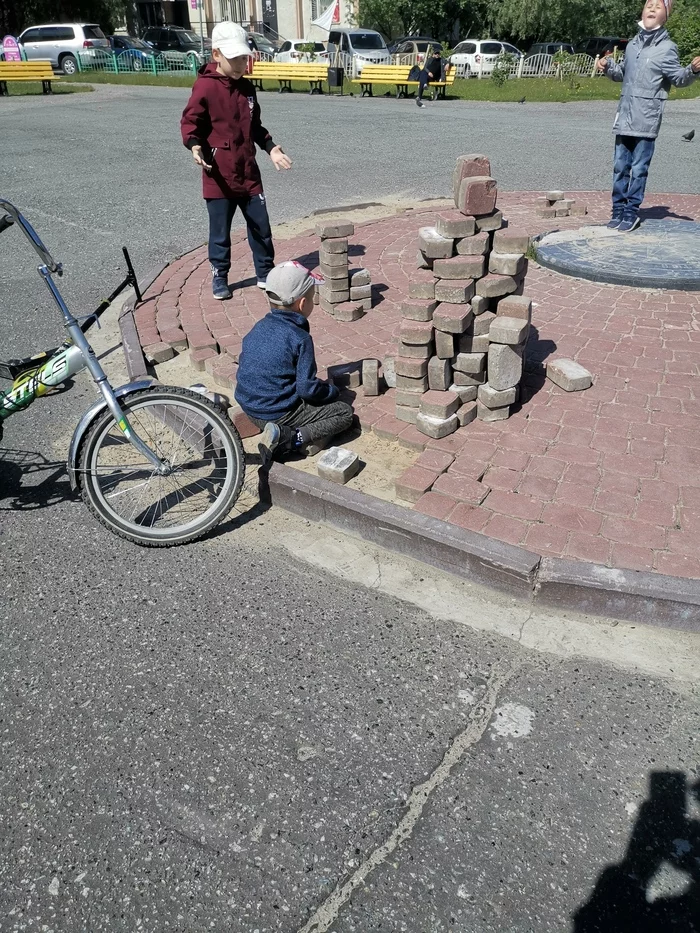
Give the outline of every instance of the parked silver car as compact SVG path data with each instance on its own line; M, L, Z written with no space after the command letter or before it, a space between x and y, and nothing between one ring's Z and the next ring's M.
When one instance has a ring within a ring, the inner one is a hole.
M110 54L110 44L98 24L62 23L41 25L30 27L23 31L18 40L22 47L27 60L49 60L54 68L60 69L67 75L72 75L78 70L77 57L78 53L89 58L98 58L106 52Z

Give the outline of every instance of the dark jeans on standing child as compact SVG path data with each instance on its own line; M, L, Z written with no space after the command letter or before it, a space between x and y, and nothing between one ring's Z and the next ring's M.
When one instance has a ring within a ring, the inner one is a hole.
M338 400L317 406L301 400L295 408L275 420L281 430L281 438L278 450L282 454L292 451L296 428L300 431L303 445L313 443L321 439L339 434L351 427L353 419L353 411L351 405ZM259 428L264 429L266 421L250 418Z
M420 71L419 81L419 85L417 97L421 100L425 90L431 80L427 71L424 69Z
M251 197L243 196L235 199L219 198L206 200L209 219L209 233L208 256L211 265L219 274L227 275L230 269L231 259L231 226L236 209L240 208L246 221L248 241L253 255L256 277L263 281L274 266L274 251L271 228L264 195L260 194Z
M637 217L644 196L650 163L654 152L655 139L617 135L615 139L615 148L612 197L612 216L631 220Z

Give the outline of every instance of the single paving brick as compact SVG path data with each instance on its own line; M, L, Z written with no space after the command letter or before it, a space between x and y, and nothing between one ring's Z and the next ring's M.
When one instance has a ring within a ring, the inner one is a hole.
M501 275L489 273L489 274L479 279L476 283L476 291L478 295L489 298L503 297L515 291L518 287L518 283L514 277L507 275Z
M481 277L485 271L485 259L483 255L458 256L452 258L435 260L433 270L436 276L441 279L454 280L475 279Z
M442 331L435 331L435 353L438 358L450 361L455 354L455 339L453 334Z
M395 371L397 376L408 377L415 379L422 378L428 374L429 361L424 359L415 359L399 356L395 358Z
M430 344L433 339L433 326L431 322L424 323L403 319L400 326L400 339L403 343L411 345L420 345L424 346Z
M466 307L461 304L455 304L447 302L442 302L437 307L433 315L433 319L432 323L436 330L453 334L463 334L471 324L473 319L473 313L470 307Z
M403 318L420 322L428 322L432 321L434 311L438 305L437 301L431 300L410 299L401 303L401 314ZM434 295L434 284L432 288Z
M397 369L396 376L396 389L422 390L424 392L428 390L428 382L427 375L419 377L413 377L401 375ZM395 363L398 363L398 358L396 358Z
M516 253L523 254L527 253L530 245L530 237L528 233L509 226L509 227L494 232L493 241L493 250L498 253Z
M316 234L323 239L353 236L355 230L354 223L347 221L335 221L333 222L320 223L316 225Z
M415 425L417 421L419 411L418 407L408 406L401 405L397 403L395 407L395 414L397 419L408 424Z
M379 361L376 359L366 359L362 361L362 378L363 394L366 396L377 396L379 393Z
M505 420L509 417L510 411L510 407L508 406L497 408L490 408L485 405L479 400L477 400L477 415L478 419L487 422L491 422Z
M319 255L326 254L348 254L348 241L347 237L325 237L322 242Z
M489 336L491 324L492 324L496 317L495 313L490 311L486 311L475 318L472 328L472 333L474 337Z
M156 364L161 363L173 358L175 355L175 350L169 343L161 342L146 345L143 349L144 355L149 362Z
M475 285L474 280L470 279L464 280L438 280L435 285L435 297L438 301L452 303L466 304L473 298L475 291Z
M418 236L419 248L424 257L434 260L447 258L452 256L454 251L454 241L452 238L440 236L435 228L426 226L419 229Z
M408 502L414 503L418 501L425 493L429 491L440 473L433 471L414 465L402 473L395 481L395 492L398 497Z
M489 299L485 297L474 295L470 301L470 305L476 317L477 316L482 314L489 309Z
M435 279L432 277L430 281L413 281L409 283L408 292L410 299L421 299L430 301L435 298Z
M545 197L549 203L555 202L564 198L565 192L561 190L557 189L552 190L548 191Z
M350 289L350 301L356 301L364 299L371 298L372 294L372 289L371 285L367 285L355 286L351 284Z
M395 401L397 407L410 407L418 409L422 397L425 391L421 386L413 388L397 387L395 393Z
M489 486L470 477L447 472L440 475L434 483L432 489L436 492L452 498L460 502L465 502L474 505L479 505L484 501L491 490Z
M496 390L488 382L478 387L478 400L485 406L492 409L499 408L512 405L516 402L518 393L517 387L513 387L503 390Z
M462 353L484 353L488 351L489 343L489 337L488 333L478 335L474 335L471 331L459 336L458 341L458 352Z
M437 216L436 229L439 235L448 238L468 238L473 236L476 228L474 218L466 216L457 210L442 212Z
M525 259L524 255L516 253L510 254L494 252L489 255L489 264L488 269L490 273L515 276L520 274L525 268Z
M349 270L350 287L358 287L371 285L371 274L366 268L358 268Z
M336 386L341 387L356 388L361 384L362 372L362 362L356 362L339 364L328 367L328 378Z
M403 342L399 342L398 347L399 355L405 358L423 359L427 360L433 355L434 349L433 343L431 340L429 343L421 345L417 344L408 344Z
M205 371L205 364L207 359L218 356L217 352L211 348L204 348L190 351L189 357L192 364L197 371L201 372Z
M517 345L523 342L527 335L530 325L528 321L518 318L514 318L498 315L491 323L489 331L489 338L491 342L502 344Z
M457 414L461 428L469 424L477 418L477 401L471 401L461 406L457 412Z
M455 413L460 406L461 400L457 394L449 391L428 390L422 397L420 405L420 410L422 414L435 418L445 420Z
M453 379L455 384L459 387L473 387L478 386L486 381L486 371L476 374L469 374L454 370L453 373Z
M487 176L474 176L462 178L456 207L463 213L469 215L486 215L491 213L495 207L497 195L497 184L495 179Z
M496 314L499 316L505 316L513 318L518 318L530 322L532 314L532 303L530 299L524 296L516 295L509 295L499 300L497 305Z
M462 404L468 403L476 400L479 386L475 385L469 386L462 386L453 383L449 388L449 390L456 393L460 397Z
M491 344L488 353L488 382L494 390L504 390L517 385L521 379L523 363L522 356L522 348L501 344Z
M452 380L452 368L448 359L443 359L437 356L433 356L428 363L428 377L429 389L439 391L447 391Z
M348 262L347 251L343 252L328 252L322 247L319 251L319 260L322 272L324 267L331 268L339 268L348 270Z
M414 465L433 472L438 475L447 471L455 459L453 454L445 451L435 450L426 450L419 456Z
M472 375L476 375L480 373L484 370L486 363L486 353L482 353L460 352L453 360L453 370Z
M459 428L459 420L455 414L445 419L435 418L420 412L416 424L417 429L423 434L431 438L438 439L453 433Z
M455 246L457 256L454 258L465 257L485 257L489 250L490 245L488 232L479 232L473 236L460 239L456 241Z
M495 231L501 228L503 224L503 215L501 211L495 208L493 211L482 216L476 217L476 226L478 231L485 231L490 232Z
M391 356L386 356L382 362L382 375L385 383L388 388L395 388L396 384L395 362L395 358Z
M591 373L578 363L570 359L558 359L547 363L546 375L556 385L568 392L579 391L589 388L592 384L592 378Z
M341 447L330 447L319 459L317 465L318 475L327 480L340 484L344 484L358 472L361 465L361 461L358 455L352 451Z

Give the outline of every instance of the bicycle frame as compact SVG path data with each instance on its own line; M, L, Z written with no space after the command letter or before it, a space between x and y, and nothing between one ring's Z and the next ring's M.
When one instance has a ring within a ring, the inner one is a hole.
M81 328L80 324L67 307L53 279L53 275L62 276L62 265L56 262L32 226L16 207L6 200L0 199L0 232L14 224L18 225L41 260L38 270L59 310L72 345L51 358L37 371L33 371L25 381L17 380L13 390L4 398L14 405L11 411L0 412L0 419L4 419L14 412L25 408L46 391L45 386L57 385L84 368L88 369L117 425L125 437L152 465L156 473L166 476L170 470L170 465L161 461L132 429L112 387ZM95 314L101 313L109 302L103 302ZM129 273L135 278L129 261Z

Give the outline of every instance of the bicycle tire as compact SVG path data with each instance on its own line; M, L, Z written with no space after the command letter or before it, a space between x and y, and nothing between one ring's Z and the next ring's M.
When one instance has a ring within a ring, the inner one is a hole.
M188 543L202 537L219 524L230 511L240 492L245 477L245 457L240 435L226 413L207 397L183 388L154 386L127 394L119 400L133 429L157 455L179 466L167 477L159 476L122 434L109 410L101 411L88 429L79 454L78 484L84 502L100 522L116 534L141 546L166 547ZM195 500L208 505L200 515L192 516ZM178 476L186 481L182 492L177 490ZM131 517L120 513L130 510L135 500ZM106 449L110 460L102 459ZM177 441L180 449L174 453ZM182 461L176 460L182 452Z

